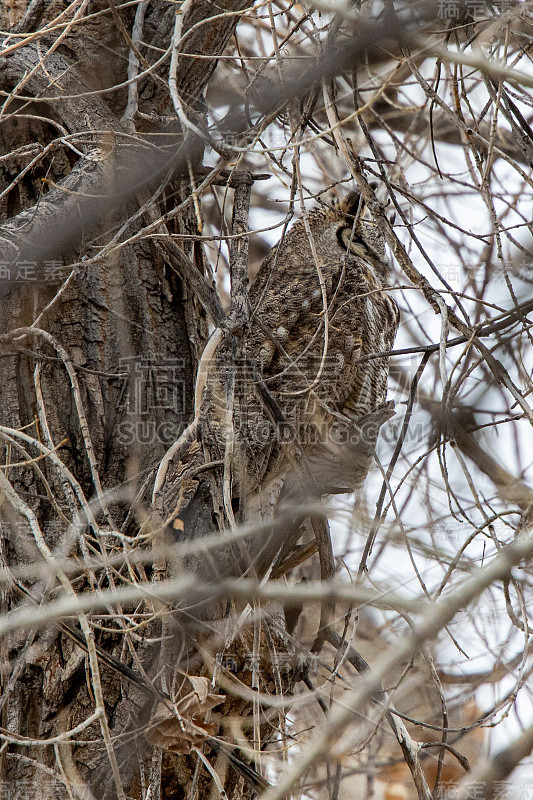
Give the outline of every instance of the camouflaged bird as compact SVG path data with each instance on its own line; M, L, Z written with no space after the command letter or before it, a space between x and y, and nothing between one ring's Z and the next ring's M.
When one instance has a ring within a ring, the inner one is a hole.
M332 207L320 207L310 212L305 220L298 220L264 260L250 289L250 319L241 339L241 356L235 361L235 340L219 331L205 362L195 420L174 457L174 476L181 475L180 506L185 506L196 485L194 479L183 492L188 479L203 463L224 461L230 440L234 467L232 478L234 496L252 496L267 492L290 471L294 452L304 453L312 465L335 471L343 435L351 430L349 422L363 419L385 402L389 365L388 356L360 361L366 355L391 350L400 318L396 303L386 292L389 271L383 239L362 204L359 193L353 192ZM344 484L330 491L350 491L363 481L372 458L367 452L361 464L334 480ZM273 419L259 390L258 379L263 381L282 416L282 423ZM188 461L196 467L187 470Z

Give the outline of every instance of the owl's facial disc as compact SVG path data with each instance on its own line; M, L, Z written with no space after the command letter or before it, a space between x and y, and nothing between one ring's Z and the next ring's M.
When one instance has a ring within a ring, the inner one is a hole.
M352 226L342 226L337 231L337 239L340 246L346 251L354 255L362 258L377 257L377 254L369 247L357 232L354 232Z

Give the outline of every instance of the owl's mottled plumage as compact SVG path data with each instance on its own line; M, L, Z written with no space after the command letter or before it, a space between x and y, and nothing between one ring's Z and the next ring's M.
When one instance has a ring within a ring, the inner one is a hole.
M280 242L265 258L250 289L251 319L242 339L242 360L237 364L235 400L240 402L234 412L235 452L240 454L245 494L255 492L289 467L290 445L283 445L254 387L249 365L253 364L281 409L288 426L282 433L297 437L297 443L308 456L316 460L332 426L347 417L356 420L372 411L385 400L388 374L388 357L359 362L361 356L391 349L397 329L399 317L396 303L385 291L388 270L382 238L373 222L361 216L359 194L353 193L332 208L319 208L309 213L307 222L298 220ZM228 337L219 347L210 368L202 403L200 426L202 440L211 460L223 459L225 449L225 413L228 367L231 362L231 343ZM240 482L235 469L234 484Z

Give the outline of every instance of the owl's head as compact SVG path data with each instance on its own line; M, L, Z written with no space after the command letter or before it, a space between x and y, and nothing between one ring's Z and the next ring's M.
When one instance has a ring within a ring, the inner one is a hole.
M379 229L369 213L366 205L358 191L353 191L337 204L335 211L339 219L339 226L337 230L337 241L344 250L362 258L378 259L384 266L386 263L385 242Z
M315 250L320 262L325 265L338 263L356 257L372 264L382 276L387 272L388 266L385 250L385 242L358 191L352 191L343 199L337 202L333 206L316 208L308 216L307 224L302 219L294 225L287 238L285 246L289 244L289 239L297 239L301 255L307 258L307 250L311 256L311 250L307 234L307 226L312 236Z

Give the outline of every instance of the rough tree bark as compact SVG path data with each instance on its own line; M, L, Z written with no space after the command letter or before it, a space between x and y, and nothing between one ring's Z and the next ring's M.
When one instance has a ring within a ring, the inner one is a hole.
M159 216L182 204L180 213L165 222L169 233L195 233L196 223L187 169L201 161L201 150L181 152L179 126L165 129L164 116L171 113L167 92L161 90L167 62L139 82L138 106L143 115L138 134L123 116L128 90L97 91L128 79L128 43L121 28L131 30L136 8L116 11L112 2L81 4L94 18L67 28L64 37L50 34L4 54L0 63L0 82L4 95L0 152L16 154L2 162L1 188L5 191L23 164L31 167L2 198L2 346L0 400L3 427L26 431L51 447L62 444L61 457L93 504L94 514L101 528L131 533L126 514L137 492L147 505L151 472L191 417L195 365L207 334L205 311L176 271L176 245L154 244L147 236L93 258L118 230L128 239ZM0 779L21 797L40 788L41 796L63 796L66 788L52 776L61 767L72 784L98 798L118 796L117 774L128 796L137 797L162 772L163 797L186 797L195 779L199 798L210 793L210 776L198 768L194 756L162 755L137 734L155 703L102 665L101 678L111 741L105 748L98 720L81 734L87 744L26 747L22 754L9 747L0 754ZM88 718L94 705L85 653L56 630L18 634L2 644L4 688L10 679L15 683L1 701L1 727L14 734L41 740L50 738ZM176 68L176 90L188 109L194 109L217 63L205 56L221 53L238 19L234 13L244 7L242 0L217 3L201 0L185 5L180 35L203 22L185 41ZM66 556L65 520L78 510L73 490L48 462L39 477L33 468L16 468L10 474L11 483L35 514L50 552L60 543ZM113 636L110 620L94 633L100 647L129 662L128 646L151 678L159 671L161 650L178 660L179 654L160 642L161 626L156 620L134 637ZM40 557L26 522L4 496L2 503L2 554L12 570ZM143 40L154 48L168 49L176 19L173 5L155 1L145 11ZM61 11L57 4L33 4L4 10L3 26L15 31L36 30ZM120 538L89 535L89 549L81 553L79 543L87 531L83 526L70 537L70 551L81 558L121 552ZM3 611L28 601L21 592L31 588L34 603L54 596L53 583L33 583L13 584L2 598ZM93 586L112 586L121 580L109 570L92 572ZM232 772L225 783L230 797L250 794ZM212 528L210 496L204 493L199 514ZM182 247L200 273L204 268L195 248L188 242ZM138 567L133 578L160 577L156 569ZM182 640L182 669L187 667L187 642ZM58 298L57 289L72 270L71 280ZM5 437L6 453L21 444ZM166 131L165 150L154 136ZM48 148L34 169L30 160ZM85 579L76 589L91 588ZM47 492L58 500L51 506Z

